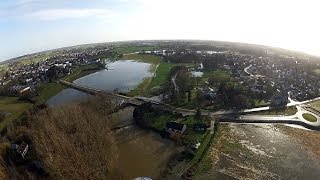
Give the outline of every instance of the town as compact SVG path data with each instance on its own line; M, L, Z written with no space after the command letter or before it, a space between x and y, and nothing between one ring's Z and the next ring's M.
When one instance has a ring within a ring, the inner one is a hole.
M286 104L288 95L292 98L300 101L310 99L317 97L320 92L319 75L314 71L320 67L318 61L291 56L277 54L268 49L249 54L246 52L226 50L226 48L199 44L191 44L180 42L130 42L128 46L133 45L138 50L132 53L139 54L147 54L159 56L170 63L186 63L191 65L187 71L192 72L193 81L199 81L204 73L219 70L225 72L228 77L225 81L234 82L240 92L238 94L249 97L253 97L253 101L258 102L262 102L260 105L281 105ZM1 95L17 96L24 94L28 91L35 92L39 85L54 81L71 74L76 67L94 64L99 64L92 68L103 67L106 59L116 59L126 54L118 49L124 49L122 43L113 43L82 48L76 47L72 48L60 49L50 53L51 56L44 58L28 64L22 64L16 61L8 64L6 68L2 68L0 81L1 87ZM197 86L192 82L189 88L201 90L199 97L203 97L211 102L220 101L217 98L221 90L220 84L215 83L215 79L219 78L221 74L211 74L209 78L205 80L205 83ZM260 106L259 103L252 102L242 107L247 107ZM183 91L187 92L190 90L179 88ZM193 75L200 72L200 76Z
M79 124L75 108L82 108L91 109L98 117L92 118L92 114L84 116L89 118L87 122L95 121L94 129L103 127L99 133L108 134L109 129L118 136L127 133L131 133L125 138L136 137L138 142L140 136L131 134L147 132L153 135L153 139L147 145L152 146L165 143L174 144L179 150L173 147L164 149L170 152L171 156L159 159L155 164L168 163L165 167L168 172L162 177L169 177L180 171L179 176L187 179L196 176L197 172L196 168L203 167L202 162L208 160L208 148L215 147L214 143L223 129L230 128L222 123L286 123L298 124L310 129L319 129L319 110L310 106L300 105L299 101L318 99L320 85L317 83L320 77L317 73L319 68L319 62L315 58L287 53L282 53L272 48L248 47L252 51L248 51L242 46L239 50L236 44L231 45L217 42L213 45L206 41L133 41L80 46L65 48L24 56L2 65L1 74L1 91L2 103L6 103L1 116L1 133L10 139L11 146L7 148L5 157L9 157L20 169L33 169L37 175L44 176L48 173L35 154L37 153L30 138L38 135L23 133L19 136L13 135L18 131L10 127L30 126L35 121L44 125L50 121L42 119L53 118L46 113L58 113L54 116L68 116L67 123ZM93 95L91 99L68 103L57 105L50 105L50 100L60 96L62 100L67 98L70 94L63 95L63 89L75 94L82 92ZM91 77L96 77L92 80L95 84L112 83L114 78L121 83L108 90L76 83L78 79ZM133 80L129 76L135 76L140 71L146 71L146 76L138 81L136 85L123 88L122 91L116 89ZM126 149L129 144L119 140L121 154L132 156ZM112 123L111 115L123 113L128 117ZM249 113L260 113L266 110L276 114L273 116L257 115ZM76 130L68 128L57 134L64 134L68 136ZM148 163L143 154L138 160ZM179 167L185 163L184 167L178 171L171 169ZM44 116L37 120L39 112L44 112ZM127 169L127 173L134 177L135 173ZM154 153L150 153L151 159L159 156ZM54 128L39 128L51 132ZM103 76L102 81L96 80L97 76ZM137 149L141 144L129 148ZM98 125L108 123L108 127ZM60 112L59 106L66 110ZM58 123L54 118L50 122ZM126 75L131 71L136 74ZM120 75L126 81L121 81ZM83 114L88 112L82 109ZM138 63L142 68L138 69ZM38 141L38 145L44 142Z

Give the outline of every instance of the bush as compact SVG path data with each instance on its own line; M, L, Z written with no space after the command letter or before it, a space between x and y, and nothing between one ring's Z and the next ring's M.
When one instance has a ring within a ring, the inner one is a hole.
M114 137L107 124L108 120L104 114L111 111L113 107L106 105L109 104L101 100L97 101L94 98L85 103L64 106L52 109L45 109L40 111L35 115L31 124L31 129L30 133L36 150L45 166L48 170L50 175L53 179L115 179L119 178L118 161L118 149ZM99 102L104 104L98 106Z

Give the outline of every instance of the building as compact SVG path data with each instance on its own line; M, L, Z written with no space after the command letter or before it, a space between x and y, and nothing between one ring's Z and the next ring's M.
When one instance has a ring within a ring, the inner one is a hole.
M186 131L186 125L175 122L167 122L165 129L165 130L171 134L175 134L177 133L181 135Z

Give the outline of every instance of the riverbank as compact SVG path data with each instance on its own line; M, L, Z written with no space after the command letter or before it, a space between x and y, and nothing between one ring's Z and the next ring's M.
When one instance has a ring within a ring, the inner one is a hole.
M84 65L76 67L72 70L72 73L60 79L67 81L72 82L75 80L88 75L94 73L103 69L103 68L96 64L91 64L87 65ZM39 99L40 99L44 102L45 102L58 93L64 89L68 88L59 83L51 82L52 83L47 83L40 86L39 89Z
M160 178L166 170L167 164L173 155L180 151L182 147L177 145L171 140L162 138L160 135L150 130L141 129L135 125L133 118L133 107L127 107L111 115L113 117L118 117L109 119L118 119L111 121L112 127L123 127L115 131L116 138L119 149L119 160L121 172L125 179L131 179L142 176L151 177L154 179Z
M134 89L129 92L128 95L133 96L143 96L150 97L153 91L160 88L161 86L165 84L168 75L170 70L174 65L170 63L165 62L161 57L152 55L134 54L129 54L122 57L125 59L130 59L152 64L151 69L150 67L150 72L154 74L153 77L148 77L144 79L142 83L141 83Z
M79 66L73 69L71 74L64 77L62 79L66 81L73 82L75 80L88 75L94 73L103 69L105 68L97 64L90 64L88 65Z
M0 97L0 111L8 114L0 123L0 133L6 127L20 117L23 113L27 111L33 107L33 104L28 102L19 100L19 97L13 97L4 96ZM52 97L60 92L65 89L66 89L66 87L58 83L52 82L48 82L50 83L45 83L40 85L37 89L39 95L35 97L36 103L44 103ZM91 74L100 70L102 69L99 66L95 64L90 64L92 65L85 65L74 68L73 73L62 78L63 79L67 80L72 81L81 77Z

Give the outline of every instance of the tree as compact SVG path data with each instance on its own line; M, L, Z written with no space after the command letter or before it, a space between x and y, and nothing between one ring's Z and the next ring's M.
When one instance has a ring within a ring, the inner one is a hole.
M196 113L194 117L196 120L201 121L202 119L201 113L201 109L202 108L198 107Z
M145 103L135 108L133 114L134 119L138 126L142 127L143 128L149 128L151 125L150 119L146 115L152 111L152 104L150 103Z
M188 102L190 103L192 99L192 94L191 89L190 87L187 93L188 95Z

